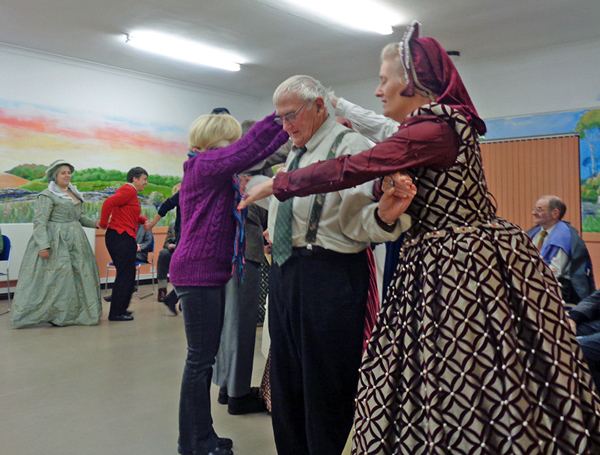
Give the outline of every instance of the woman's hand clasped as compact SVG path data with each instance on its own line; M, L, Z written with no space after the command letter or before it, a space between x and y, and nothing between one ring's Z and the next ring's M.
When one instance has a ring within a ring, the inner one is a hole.
M384 193L379 202L378 209L378 214L381 220L388 224L395 222L406 210L410 205L417 191L416 186L412 183L412 179L406 174L397 173L390 176L386 176L383 181L382 188Z
M49 249L43 249L45 250L40 250L38 254L40 258L47 259L49 258L50 254Z

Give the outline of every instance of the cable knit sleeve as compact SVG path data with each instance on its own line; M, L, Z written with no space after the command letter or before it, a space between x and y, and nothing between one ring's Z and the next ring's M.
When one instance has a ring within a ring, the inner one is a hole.
M239 173L263 160L274 153L288 140L289 136L280 126L274 122L275 114L273 113L255 124L244 137L229 146L215 150L207 150L188 160L184 165L185 172L192 170L198 176L211 176L219 174L228 175Z

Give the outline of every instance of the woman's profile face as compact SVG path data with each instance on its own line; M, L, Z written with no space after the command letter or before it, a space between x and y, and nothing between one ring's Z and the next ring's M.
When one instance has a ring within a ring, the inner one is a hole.
M71 170L69 166L61 166L61 167L58 171L55 178L57 185L62 188L66 188L70 182L71 180Z
M380 82L374 95L382 100L383 106L383 115L396 121L401 122L413 111L414 97L405 97L400 94L406 88L407 83L397 70L397 63L390 59L386 59L382 61L380 72Z

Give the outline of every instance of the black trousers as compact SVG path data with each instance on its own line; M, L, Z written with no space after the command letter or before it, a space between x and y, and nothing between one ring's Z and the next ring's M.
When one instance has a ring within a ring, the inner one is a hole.
M123 315L129 306L135 283L137 244L135 239L125 232L120 234L116 231L112 229L107 229L105 237L105 242L107 249L116 268L116 277L113 286L109 316Z
M369 274L365 252L354 254L341 254L326 250L311 256L295 255L281 267L274 265L270 272L269 325L271 340L271 383L273 428L278 455L338 455L342 452L352 425L362 347Z

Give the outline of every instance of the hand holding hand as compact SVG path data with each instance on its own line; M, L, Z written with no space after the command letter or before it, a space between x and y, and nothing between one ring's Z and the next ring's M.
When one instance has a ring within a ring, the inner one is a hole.
M386 191L385 191L379 202L377 211L379 217L385 224L391 224L398 220L410 205L412 202L414 194L411 196L410 194L400 197L395 194L395 187L391 187Z
M386 176L383 180L382 185L382 192L387 193L390 188L394 188L393 196L401 198L408 198L412 199L416 194L416 187L413 183L411 178L406 174L398 172L391 175Z
M273 193L273 179L269 179L257 185L250 189L243 197L238 207L240 210L246 207L252 203L258 200L271 196Z
M268 244L270 245L273 243L270 240L269 233L268 229L263 231L263 236Z
M148 220L144 223L143 227L145 232L151 231L155 224L152 221Z

